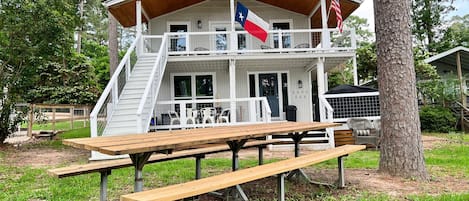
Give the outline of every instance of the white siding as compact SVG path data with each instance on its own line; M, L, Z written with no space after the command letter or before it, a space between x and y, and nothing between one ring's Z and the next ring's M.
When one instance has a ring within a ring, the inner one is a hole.
M189 32L204 32L211 31L209 24L215 22L223 22L230 23L230 15L229 0L209 0L203 3L155 18L150 21L150 34L155 35L161 35L165 32L168 32L168 23L175 22L190 22L190 28ZM307 16L269 5L262 3L250 0L248 1L243 1L243 4L262 18L268 23L272 20L292 20L293 23L291 29L309 29ZM194 36L190 38L190 50L192 50L196 47L203 47L208 48L213 46L210 42L210 38L207 36ZM310 37L305 32L300 34L294 34L292 46L303 43L308 43ZM248 37L248 47L252 47L256 49L263 43L256 39L249 39L252 37ZM202 24L202 28L200 30L197 26L197 20L201 20ZM265 45L271 45L271 38L269 38Z

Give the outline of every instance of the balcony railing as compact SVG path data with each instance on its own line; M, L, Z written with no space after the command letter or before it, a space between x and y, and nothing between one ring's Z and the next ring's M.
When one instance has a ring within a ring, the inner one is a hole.
M346 29L341 33L336 29L329 29L323 33L323 29L298 29L294 30L274 30L268 31L269 35L266 43L262 43L257 39L253 37L245 31L192 32L165 33L169 37L167 41L168 55L212 55L235 54L277 53L294 53L317 52L344 51L351 51L356 49L356 38L354 29ZM143 53L158 53L158 49L161 45L163 36L155 35L143 35ZM330 37L330 41L322 41L322 35L327 33Z
M233 125L259 123L271 122L271 110L267 100L265 97L259 97L257 98L250 98L224 99L185 100L163 101L157 101L156 113L151 122L150 129L172 129L187 128L208 127L228 125ZM233 110L236 114L231 114Z

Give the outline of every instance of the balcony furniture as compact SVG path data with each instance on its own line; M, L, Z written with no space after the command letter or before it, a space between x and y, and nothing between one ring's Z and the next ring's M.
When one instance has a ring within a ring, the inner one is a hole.
M209 49L202 47L198 47L194 48L194 51L209 51ZM203 53L201 54L196 54L199 55L210 55L207 53Z
M174 111L168 111L168 112L170 119L170 125L174 125L177 121L178 124L180 124L180 119L178 113ZM171 128L170 129L171 131Z
M186 121L189 125L189 123L195 125L197 122L198 115L198 111L194 109L190 108L188 108L186 109L186 113L187 121Z
M230 109L223 109L219 115L218 114L217 122L220 123L229 123L230 121Z
M310 48L310 45L307 43L302 43L298 44L295 46L293 47L296 48Z
M203 124L210 123L215 123L215 119L216 111L214 108L211 107L201 108L202 122Z
M379 134L378 130L374 127L370 120L363 118L350 118L347 122L348 127L352 130L352 133L355 140L355 144L369 144L373 145L377 148L379 145Z

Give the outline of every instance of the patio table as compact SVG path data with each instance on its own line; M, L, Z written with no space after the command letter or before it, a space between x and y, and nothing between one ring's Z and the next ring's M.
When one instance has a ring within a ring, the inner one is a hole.
M249 139L264 137L271 135L289 135L295 138L295 153L299 153L299 141L302 135L309 131L318 130L341 125L336 123L302 122L278 122L274 123L254 124L244 125L228 126L183 130L161 131L142 134L132 134L116 136L110 136L90 138L68 139L63 141L64 144L78 148L99 152L110 155L130 154L129 155L135 168L135 177L134 192L140 192L143 188L143 184L142 169L153 152L170 153L174 150L188 149L200 145L212 143L227 143L232 151L232 167L233 171L237 170L239 166L238 152Z

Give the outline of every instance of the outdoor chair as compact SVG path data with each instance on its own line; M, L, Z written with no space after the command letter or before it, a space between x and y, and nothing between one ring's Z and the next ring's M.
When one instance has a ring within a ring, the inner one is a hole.
M203 108L201 109L202 121L203 124L208 123L215 123L215 116L216 110L214 108L208 107L207 108Z
M168 113L170 120L170 125L174 125L177 121L178 124L180 124L180 119L178 113L174 111L168 111ZM170 129L171 131L171 128Z
M230 109L223 109L219 115L217 119L217 122L220 123L229 123L230 121L229 122L230 114Z
M368 119L362 118L352 118L347 121L348 128L349 127L352 131L355 142L355 144L369 144L373 145L377 148L379 145L379 133L378 131Z
M197 123L196 118L198 117L198 113L197 110L195 110L191 108L187 108L186 111L186 113L187 121L186 121L189 125L189 121L190 123L195 125Z

